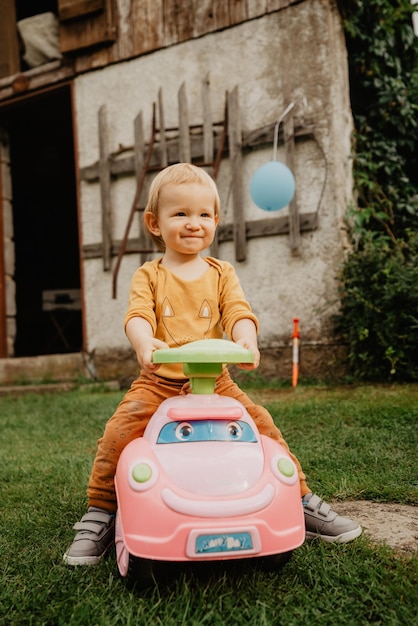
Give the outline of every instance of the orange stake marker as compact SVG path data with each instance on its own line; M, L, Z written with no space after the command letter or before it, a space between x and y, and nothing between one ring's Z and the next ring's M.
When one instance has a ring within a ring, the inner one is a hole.
M300 338L299 329L299 319L294 317L293 322L292 347L293 347L292 356L292 386L297 387L299 368L299 342Z

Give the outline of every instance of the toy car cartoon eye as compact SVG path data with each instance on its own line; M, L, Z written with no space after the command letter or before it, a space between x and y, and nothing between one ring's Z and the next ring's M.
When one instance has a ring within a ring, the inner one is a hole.
M227 425L227 431L229 435L232 440L237 440L241 438L243 433L242 428L237 422L229 422Z
M194 432L193 427L190 423L186 422L181 422L177 427L175 433L177 438L182 441L186 440L191 438Z

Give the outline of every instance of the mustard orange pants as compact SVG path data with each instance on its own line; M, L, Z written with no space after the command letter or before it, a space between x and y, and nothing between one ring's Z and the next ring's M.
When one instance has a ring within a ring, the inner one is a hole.
M115 512L117 507L114 483L114 477L118 460L124 447L133 440L142 436L149 421L159 405L166 399L184 393L184 388L187 381L177 381L169 380L153 375L142 374L134 381L117 408L114 414L107 422L103 436L98 442L98 447L91 473L87 491L89 506L94 506L102 508L111 512ZM306 477L297 458L291 453L280 431L275 425L271 416L265 408L252 402L250 398L232 380L227 369L225 367L221 375L216 381L215 392L221 395L232 397L239 401L246 409L253 419L260 433L276 440L287 449L297 467L300 481L301 497L310 491L306 482Z

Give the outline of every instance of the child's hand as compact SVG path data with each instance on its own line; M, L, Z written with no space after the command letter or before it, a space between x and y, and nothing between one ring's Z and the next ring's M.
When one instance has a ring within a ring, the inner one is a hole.
M257 368L259 364L260 360L260 354L257 343L252 340L251 338L242 337L234 342L251 351L254 355L254 363L241 363L236 365L241 369L248 370L252 370Z
M152 355L155 350L160 349L165 349L170 347L166 343L160 340L153 337L148 337L142 340L141 343L136 352L137 359L140 366L144 370L149 373L153 373L159 368L161 364L155 363L152 362Z
M126 326L126 334L136 354L140 367L149 373L155 372L160 365L152 363L152 353L156 350L161 348L165 349L169 347L166 343L158 339L153 336L153 329L148 321L139 317L133 317L128 322Z

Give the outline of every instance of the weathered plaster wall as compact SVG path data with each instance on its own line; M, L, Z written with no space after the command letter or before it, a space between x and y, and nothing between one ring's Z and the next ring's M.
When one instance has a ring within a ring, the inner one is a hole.
M338 12L325 0L312 0L217 33L210 34L142 57L79 76L76 81L76 118L80 168L90 165L98 160L98 108L106 104L109 127L110 150L115 151L119 144L133 145L133 119L142 109L148 137L152 106L162 86L164 96L166 125L178 126L177 94L182 82L186 83L190 124L202 123L201 83L206 73L210 75L213 118L222 120L225 92L239 86L242 130L248 131L273 123L287 106L286 92L296 104L295 117L309 119L314 125L316 140L297 142L294 169L300 213L315 211L318 206L326 176L326 183L319 209L318 230L302 234L300 256L291 256L288 235L249 240L247 261L235 263L232 242L220 245L219 256L234 263L249 300L260 319L260 346L275 357L274 349L289 345L293 317L299 317L304 348L331 341L329 321L337 306L335 275L345 248L343 218L351 193L350 136L352 128L345 44ZM119 279L117 300L112 300L111 272L104 273L101 259L86 260L83 267L88 351L98 354L129 347L122 326L131 276L138 264L137 254L123 257ZM81 190L82 244L97 243L101 237L100 189L97 183L82 182ZM121 239L134 194L134 180L125 176L112 185L113 239ZM268 217L252 203L249 192L249 180L257 167L272 158L272 147L245 155L243 163L245 186L244 195L246 220ZM229 162L222 162L218 183L223 207L222 220L229 223L232 218ZM284 160L284 152L279 147L278 158Z

